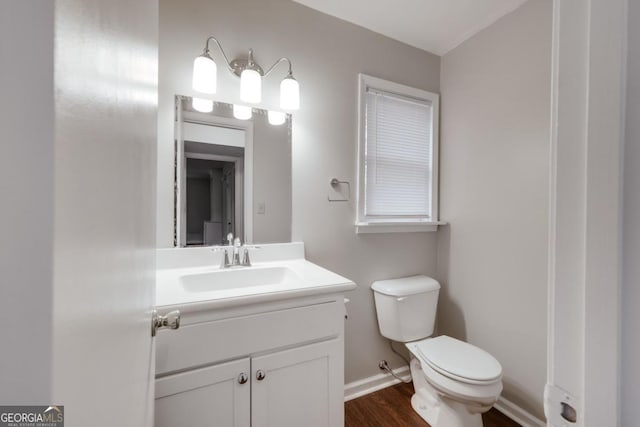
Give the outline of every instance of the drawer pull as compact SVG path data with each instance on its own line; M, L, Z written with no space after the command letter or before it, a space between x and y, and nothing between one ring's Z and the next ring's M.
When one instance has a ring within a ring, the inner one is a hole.
M258 370L256 373L256 379L259 381L265 380L264 379L266 375L264 371L262 370Z
M248 380L248 376L243 372L244 373L240 373L238 377L238 383L241 384L246 384Z

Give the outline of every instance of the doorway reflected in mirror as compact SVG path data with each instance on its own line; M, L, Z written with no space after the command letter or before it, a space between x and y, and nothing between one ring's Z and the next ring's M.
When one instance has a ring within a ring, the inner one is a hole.
M187 180L186 184L187 202L187 246L202 245L220 245L226 242L224 238L228 233L238 235L237 225L234 218L235 206L235 164L242 159L243 153L233 161L225 161L196 157L192 157L194 153L185 150L187 161Z

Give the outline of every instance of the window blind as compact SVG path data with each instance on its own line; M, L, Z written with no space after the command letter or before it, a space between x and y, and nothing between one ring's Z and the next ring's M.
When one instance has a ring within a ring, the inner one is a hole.
M367 87L366 100L365 145L365 216L423 218L431 218L431 199L432 137L432 123L433 117L432 104L428 101L414 99L377 90Z

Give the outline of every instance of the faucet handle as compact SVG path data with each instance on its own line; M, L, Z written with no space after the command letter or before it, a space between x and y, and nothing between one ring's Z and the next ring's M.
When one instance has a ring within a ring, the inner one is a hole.
M251 263L249 254L249 250L246 246L244 249L242 265L245 266L251 266Z
M241 242L239 237L236 237L233 242L233 257L232 264L235 265L241 265L240 256L240 254Z
M227 249L224 247L216 247L212 248L212 251L217 252L223 252L223 257L222 255L221 261L220 268L224 268L229 267L230 263L229 261L229 257Z

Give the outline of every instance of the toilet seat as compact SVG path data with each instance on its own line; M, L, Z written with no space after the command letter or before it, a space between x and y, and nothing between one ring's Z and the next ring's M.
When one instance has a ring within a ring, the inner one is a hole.
M430 338L414 343L417 355L421 361L437 372L454 380L469 384L488 385L500 380L502 375L502 368L499 362L489 353L475 346L448 336L441 336L434 338Z
M426 381L434 388L445 396L461 402L470 403L480 412L487 410L495 403L502 390L502 369L499 363L488 353L470 344L445 336L430 338L405 344L414 357L412 364L412 374L414 378L414 384ZM486 365L481 364L485 369L472 370L473 363L465 362L465 356L478 356ZM417 378L417 371L424 380ZM414 373L414 361L417 365ZM425 352L430 357L425 357Z
M414 359L414 362L418 364L418 370L423 379L442 395L454 400L475 406L483 407L488 410L490 406L494 404L502 390L502 381L498 380L491 383L483 384L472 384L459 381L448 376L443 375L433 369L430 365L423 363L418 359ZM414 376L414 384L416 384L416 379ZM419 378L417 383L420 383Z

